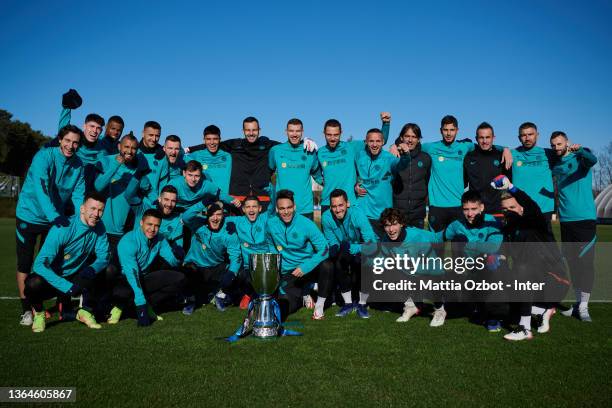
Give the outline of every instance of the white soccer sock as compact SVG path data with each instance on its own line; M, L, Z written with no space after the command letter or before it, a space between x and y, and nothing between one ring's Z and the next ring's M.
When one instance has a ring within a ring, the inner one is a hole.
M324 313L324 307L326 299L325 297L321 297L319 296L315 304L315 313L319 315L323 315Z
M443 310L445 310L444 305L443 303L439 308L435 308L434 306L434 310L438 311L439 310L445 311Z
M346 292L342 292L341 294L343 299L346 305L347 304L351 304L352 302L351 290Z
M534 315L542 315L547 310L541 307L536 306L532 306L531 310L531 314Z
M405 302L404 305L407 307L416 307L416 306L413 300L409 297Z
M359 292L359 304L363 305L367 304L367 300L369 296L369 294L367 293Z
M530 331L531 329L531 315L527 315L529 316L521 316L519 324L525 328L525 329Z
M580 301L579 305L579 309L583 310L588 308L588 304L590 297L590 293L586 292L581 292L579 297Z

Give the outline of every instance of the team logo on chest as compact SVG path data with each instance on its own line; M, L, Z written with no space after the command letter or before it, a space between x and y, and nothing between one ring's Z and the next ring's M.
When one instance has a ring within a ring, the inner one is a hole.
M494 166L499 166L500 163L499 160L497 160L497 159L493 161Z
M328 163L326 162L328 161L324 161L322 164L323 167L326 167Z
M446 159L442 156L439 156L438 159L439 162L442 162Z
M516 164L518 166L516 167L521 167L523 164L523 162L519 160Z
M284 163L281 163L281 167L284 168L288 167L287 166L286 162L282 162Z
M201 246L203 250L206 250L207 248L206 244L203 243Z
M279 252L283 250L283 247L281 245L277 245L277 246L276 248Z
M417 165L420 169L421 168L424 166L423 162L419 160L417 163Z
M243 245L246 249L247 248L249 247L249 244L246 242L244 242Z
M203 170L207 170L208 168L208 164L203 164Z
M70 254L66 254L65 256L64 254L64 260L68 260L72 257L71 256Z

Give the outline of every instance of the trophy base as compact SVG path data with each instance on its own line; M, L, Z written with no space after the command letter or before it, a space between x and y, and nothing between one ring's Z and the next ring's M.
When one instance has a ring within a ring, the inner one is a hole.
M278 327L254 327L253 330L253 336L260 339L267 339L276 338L278 335Z

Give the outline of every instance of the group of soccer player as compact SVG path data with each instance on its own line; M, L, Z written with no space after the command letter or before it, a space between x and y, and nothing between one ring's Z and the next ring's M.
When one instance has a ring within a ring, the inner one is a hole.
M145 122L140 140L131 133L123 135L124 119L114 115L106 121L98 114L87 114L82 129L70 123L72 111L83 104L80 95L73 89L63 95L58 136L34 155L16 209L17 285L22 304L21 325L31 325L34 332L43 332L50 315L56 312L61 320L77 320L96 330L101 319L112 325L132 315L142 327L161 319L160 312L179 308L188 316L205 304L214 303L220 311L236 303L245 308L255 295L249 277L249 260L252 253L277 252L282 258L278 299L283 319L303 306L313 309L313 320L325 319L325 310L333 301L341 306L336 316L345 317L354 312L361 318L369 318L368 295L360 286L363 243L411 243L404 250L444 251L444 241L465 243L457 249L471 255L486 255L488 272L496 273L504 259L511 258L514 276L533 274L533 258L548 250L555 241L550 224L555 204L554 178L557 183L562 242L580 243L564 250L577 302L563 313L590 322L588 306L594 275L595 210L591 186L591 168L597 160L588 149L570 143L565 132L552 132L549 149L539 147L537 125L527 122L518 127L521 146L513 150L496 145L493 127L486 122L477 127L475 144L468 139L458 140L458 121L451 115L441 120L441 140L424 144L418 124L407 123L389 149L385 151L392 115L381 112L382 127L367 130L365 140L341 141L342 123L332 118L323 125L325 145L319 148L312 140L303 137L304 126L298 118L286 122L287 142L281 143L260 135L259 121L251 116L243 120L244 138L221 140L221 130L212 124L203 130L203 144L184 148L178 135L168 135L160 146L161 125L154 121ZM495 333L515 315L518 324L504 337L509 340L532 339L532 324L544 334L569 285L561 255L542 256L541 268L554 291L553 302L532 302L529 298L515 304L512 312L497 313L492 302L477 306L483 326ZM428 308L417 295L407 298L397 322L406 322ZM431 327L443 326L451 303L439 298L434 301ZM315 223L312 179L322 185L320 229ZM501 242L543 244L541 249L502 251ZM45 310L42 302L56 297L55 307ZM73 297L80 297L79 307L72 306Z

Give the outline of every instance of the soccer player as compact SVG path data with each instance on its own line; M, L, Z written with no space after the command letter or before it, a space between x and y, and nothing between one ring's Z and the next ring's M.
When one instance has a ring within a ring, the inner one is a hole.
M36 153L29 169L17 204L16 212L17 285L22 305L21 325L32 325L32 318L31 307L24 294L24 281L31 270L36 242L40 236L41 244L52 225L70 225L66 215L66 207L72 204L75 208L79 208L83 201L85 189L82 160L75 155L81 140L84 136L82 130L72 125L67 125L60 130L58 134L59 146L42 149Z
M477 191L469 190L462 195L462 207L463 217L452 222L444 231L444 240L462 242L463 256L475 259L481 256L485 256L487 260L487 270L481 271L474 270L470 277L474 279L481 279L491 282L499 280L493 276L498 274L500 257L498 253L503 240L503 235L501 231L501 223L492 215L485 213L485 205L481 196ZM478 302L479 313L484 319L485 326L489 332L501 332L501 325L499 320L501 316L499 302Z
M476 130L476 140L477 144L474 150L468 153L465 157L463 162L464 182L470 191L478 192L484 205L484 211L488 214L493 214L500 218L502 218L500 198L501 192L491 187L490 183L493 178L500 174L504 174L511 178L511 169L506 170L503 164L503 150L494 145L495 138L493 126L486 122L482 122Z
M267 225L268 239L270 243L282 257L279 291L279 302L282 320L299 309L303 303L303 288L318 280L320 293L326 293L326 285L330 284L333 271L319 265L328 257L328 248L327 241L314 222L307 218L297 213L293 192L286 190L279 190L276 195L276 215L269 218Z
M108 260L108 245L104 225L101 221L101 217L104 210L104 197L94 192L87 194L80 208L79 214L71 218L69 225L64 227L58 226L52 227L35 261L33 273L29 275L25 282L25 294L34 311L32 329L34 333L44 331L46 325L43 307L43 301L56 296L74 296L83 295L82 305L76 315L76 319L93 329L102 328L96 321L92 313L93 301L92 296L95 291L95 285L96 275L106 267Z
M169 173L168 182L178 178L183 178L183 171L185 167L185 161L183 152L181 146L181 141L180 136L174 135L167 136L163 147L169 166Z
M327 144L317 151L317 158L319 165L319 170L314 177L317 182L323 185L323 189L321 198L322 208L322 213L329 209L330 193L336 189L341 189L345 191L350 202L355 203L357 202L354 189L357 180L355 168L355 162L358 152L365 149L365 145L364 141L341 141L342 128L340 122L335 119L328 119L324 126L324 136ZM387 112L381 112L382 128L385 144L387 139L390 119L390 114Z
M227 204L231 204L239 208L241 204L240 200L235 199L231 196L222 193L216 184L203 177L202 166L197 160L192 160L187 163L183 172L183 178L176 178L168 184L176 188L178 193L177 200L177 206L182 209L185 209L192 206L198 202L203 201L207 205L219 199Z
M230 179L232 168L232 156L228 153L220 149L221 133L220 129L214 125L209 125L204 129L203 136L205 149L193 151L186 157L186 161L195 160L201 163L208 180L209 179L219 187L222 194L229 194Z
M123 132L124 126L124 120L120 116L114 115L109 118L106 124L105 133L99 140L98 143L104 154L109 155L115 155L119 153L119 149L118 146Z
M230 303L229 293L236 278L239 274L242 263L240 245L236 231L236 225L232 222L224 222L223 206L216 202L207 207L206 211L207 219L205 224L193 232L190 248L185 259L185 270L189 283L190 292L195 295L190 297L182 312L186 315L192 315L196 305L209 300L208 296L214 297L216 308L222 312ZM188 213L192 213L191 209L184 217L188 219ZM230 263L224 262L227 257Z
M161 133L161 125L157 122L153 121L149 121L145 123L142 133L142 138L139 147L138 157L144 159L148 166L148 170L147 177L151 186L151 189L148 194L148 198L153 202L158 196L161 188L168 183L169 175L169 164L162 146L158 144Z
M376 242L377 238L367 218L358 207L352 207L346 192L340 189L335 189L330 194L330 210L323 212L321 226L329 247L330 257L325 262L331 262L334 273L334 281L339 284L344 304L335 316L344 317L356 310L359 317L368 318L367 302L368 294L360 291L358 303L354 303L352 297L352 290L360 287L361 267L361 244L366 243ZM318 300L313 316L323 316L323 305ZM318 293L326 299L332 293L323 293L320 288ZM330 285L329 290L334 289Z
M567 136L564 132L557 131L552 133L550 140L551 147L557 156L553 163L552 172L558 188L561 235L565 255L568 262L573 285L576 295L576 304L564 314L573 315L583 321L592 322L588 308L588 304L594 281L594 246L596 239L596 212L592 190L592 167L597 163L597 159L590 150L579 145L570 143Z
M536 145L539 135L536 124L529 122L525 122L519 126L518 135L519 140L522 146L512 150L513 161L512 168L512 181L515 186L523 191L536 202L539 207L546 218L550 237L553 237L551 221L554 210L554 190L551 169L551 165L555 156L554 152L550 149L546 149Z
M166 240L160 237L158 233L162 216L157 210L152 209L145 211L138 226L124 236L119 243L118 250L122 276L118 278L113 291L114 305L107 323L112 324L118 323L124 310L133 302L136 308L138 326L143 327L150 326L154 320L163 320L153 312L153 308L165 302L171 302L177 300L182 293L185 280L183 273L172 269L158 270L154 268L159 257L163 258L166 264L173 268L178 267L182 261L180 253L175 253Z
M520 317L519 324L513 331L505 335L505 339L513 341L529 340L533 338L531 327L532 314L537 316L537 333L547 333L550 329L550 320L555 311L554 305L563 299L569 287L562 256L549 232L547 218L542 212L537 203L524 192L513 185L505 175L500 175L492 181L492 186L497 189L505 190L501 197L501 202L504 213L504 241L512 243L506 253L512 257L512 274L517 281L543 281L546 299L551 301L535 303L532 300L532 292L528 292L517 306L518 312Z
M422 150L421 145L422 136L420 127L416 124L412 123L407 123L402 128L400 132L400 140L407 148L407 150L400 149L400 154L407 155L409 159L396 168L394 175L392 184L393 190L393 207L401 210L406 217L408 225L419 228L424 228L424 222L426 215L426 201L428 193L428 186L431 174L432 161L430 156Z
M294 192L294 198L296 202L296 212L313 220L314 208L312 189L312 181L311 177L319 170L317 157L315 153L304 152L303 131L303 124L301 120L294 118L287 122L286 132L288 141L271 148L269 156L269 169L276 172L276 190L283 190L287 189Z

